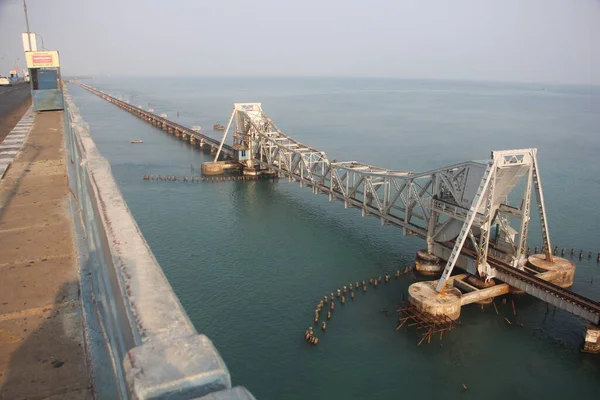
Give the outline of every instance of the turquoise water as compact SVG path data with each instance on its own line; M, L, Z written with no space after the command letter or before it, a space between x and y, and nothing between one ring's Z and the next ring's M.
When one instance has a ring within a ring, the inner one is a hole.
M190 176L211 158L72 84L70 90L103 155L108 158L129 207L181 301L199 331L211 337L229 366L234 384L247 386L259 399L304 399L308 398L389 399L405 396L492 398L596 398L600 389L600 356L580 354L584 322L560 311L546 311L546 305L528 297L515 298L517 316L513 316L511 305L498 302L499 316L490 308L468 307L463 310L460 328L417 348L418 336L411 328L396 332L395 309L416 277L409 275L369 292L337 308L325 334L316 329L321 342L315 347L308 346L301 337L312 321L314 306L326 294L348 283L379 276L411 264L415 252L425 244L391 227L382 228L375 218L361 218L359 210L344 210L343 205L283 180L275 182L230 182L195 184L141 180L144 174ZM537 147L553 244L600 253L598 204L600 176L600 88L372 79L131 79L107 78L90 80L90 84L174 119L187 126L201 125L207 133L214 123L226 124L233 102L260 102L279 127L296 139L327 152L330 159L357 160L388 168L421 171L471 159L487 159L491 150ZM594 259L577 261L575 291L600 300L600 266ZM531 230L531 246L540 245L537 224ZM524 327L507 326L503 318L523 322ZM144 145L130 145L130 139L143 139ZM463 393L462 382L470 388Z

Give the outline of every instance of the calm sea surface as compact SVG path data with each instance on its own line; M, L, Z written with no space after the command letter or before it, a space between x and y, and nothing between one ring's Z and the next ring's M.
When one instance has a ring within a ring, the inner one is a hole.
M312 323L314 306L326 294L348 283L378 276L412 264L415 251L425 245L421 240L402 236L398 228L382 227L375 218L361 218L359 210L344 210L343 205L288 182L233 182L194 184L141 180L144 174L189 176L199 173L201 163L211 158L78 87L68 86L102 153L111 162L113 173L136 220L195 326L215 343L230 369L234 384L248 387L258 399L369 399L430 398L597 399L600 394L600 355L580 354L585 323L561 311L547 312L546 305L530 297L516 297L516 317L510 306L497 300L500 316L488 307L470 306L462 310L461 327L417 348L418 336L411 327L398 332L395 309L417 277L408 275L338 306L325 334L316 329L320 342L315 348L303 342L303 333ZM299 79L99 78L85 82L92 85L189 126L200 125L211 135L213 123L226 124L234 102L259 102L279 127L294 138L327 152L329 159L361 161L392 169L423 171L471 159L487 159L491 150L537 147L551 233L554 245L594 252L592 260L577 261L575 291L600 300L600 266L594 258L600 247L598 202L600 195L600 87L580 87L370 79ZM531 247L539 245L539 224L531 227ZM507 326L504 317L524 323L524 327ZM130 145L131 139L143 139L143 145Z

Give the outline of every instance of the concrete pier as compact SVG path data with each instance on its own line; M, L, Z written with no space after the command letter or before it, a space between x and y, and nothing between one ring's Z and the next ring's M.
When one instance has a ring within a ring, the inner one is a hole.
M553 283L558 286L565 288L569 288L573 285L575 273L575 264L569 260L560 257L554 256L552 262L547 261L544 255L540 254L535 254L528 257L527 262L527 266L534 269L539 272L538 277Z
M215 162L206 162L201 164L201 171L203 175L220 175L224 173L225 169L221 163Z
M455 320L460 317L462 293L456 288L449 286L446 289L444 295L437 293L435 289L438 281L417 282L409 286L409 302L415 306L421 312L436 316L446 316L451 319Z
M454 277L453 286L460 289L462 293L461 300L461 304L462 306L474 303L489 303L493 298L510 293L511 289L509 285L504 283L500 284L495 284L483 285L473 284L473 279L474 277L464 274Z
M439 275L443 268L440 262L440 258L434 255L427 252L427 250L418 250L415 259L415 269L421 274L425 276L432 276Z
M513 282L501 283L486 283L473 275L461 274L449 278L443 294L438 293L435 289L438 281L419 282L409 286L409 301L421 311L433 315L444 315L452 319L458 319L460 315L460 307L474 303L485 303L496 297L517 291L519 288L515 287ZM575 272L575 265L567 259L555 257L552 262L547 261L543 254L534 254L528 258L525 271L532 276L560 287L565 288L572 286ZM417 253L417 260L421 260L425 267L421 266L420 272L426 275L431 273L430 265L436 265L423 249ZM590 348L595 348L593 342Z
M584 352L593 353L600 353L600 326L593 325L589 324L591 325L587 325L586 330L583 349Z
M235 162L221 161L215 162L205 162L201 164L201 171L203 175L223 175L226 171L237 170L241 169L243 167L239 163Z

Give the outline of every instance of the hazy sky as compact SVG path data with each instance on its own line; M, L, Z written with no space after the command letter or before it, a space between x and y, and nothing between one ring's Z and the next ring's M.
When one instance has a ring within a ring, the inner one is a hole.
M563 83L600 84L600 0L295 0L169 0L28 0L30 30L44 36L46 47L60 50L63 74L242 76L356 76L490 80ZM20 35L25 29L22 0L0 0L0 74L7 74L17 57L24 59Z

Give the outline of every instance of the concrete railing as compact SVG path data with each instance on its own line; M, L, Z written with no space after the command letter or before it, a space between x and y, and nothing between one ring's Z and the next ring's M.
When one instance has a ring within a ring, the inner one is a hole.
M241 387L232 388L230 375L224 362L209 338L197 332L172 289L129 210L112 175L109 163L100 154L70 95L66 91L65 132L69 163L69 180L74 196L73 206L78 235L78 249L81 268L83 314L86 322L86 339L90 361L92 377L98 398L167 399L190 399L204 396L211 399L255 399L248 391Z

